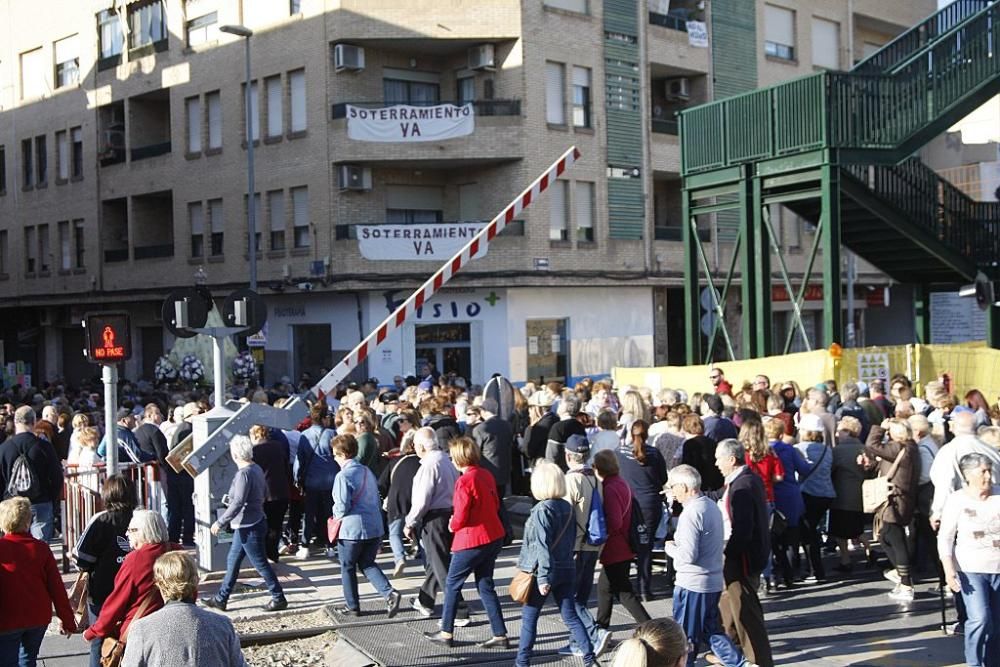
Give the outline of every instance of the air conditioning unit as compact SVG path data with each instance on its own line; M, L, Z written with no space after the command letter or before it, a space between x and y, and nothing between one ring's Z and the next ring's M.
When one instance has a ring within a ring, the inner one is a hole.
M468 68L474 70L489 70L491 71L495 69L495 50L493 44L482 44L469 49L468 54Z
M688 101L690 98L690 80L686 77L679 77L681 78L670 79L666 81L666 86L665 95L667 100L672 101Z
M347 44L336 44L334 47L334 68L336 72L351 71L359 71L365 69L365 57L364 48Z
M338 182L340 190L367 191L372 189L372 182L371 169L355 165L341 165L338 172Z

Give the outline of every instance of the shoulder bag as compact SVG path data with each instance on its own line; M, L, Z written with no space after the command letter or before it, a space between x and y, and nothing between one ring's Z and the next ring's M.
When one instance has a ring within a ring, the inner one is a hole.
M152 605L155 592L155 587L147 595L123 633L118 638L110 637L104 638L101 645L101 654L100 661L101 667L119 667L123 657L126 645L127 637L133 623L146 615Z
M801 477L798 481L800 484L810 477L818 468L823 461L826 456L827 452L831 447L824 442L824 449L820 457L805 476Z
M337 542L342 522L341 518L330 516L327 521L327 531L328 541L331 546ZM352 497L351 504L353 507L364 492L369 475L369 471L365 470L362 484Z
M873 479L864 480L862 484L862 494L863 512L868 513L874 513L887 503L893 488L891 481L906 453L906 447L901 445L900 451L892 465L885 476L880 475Z
M81 632L89 626L89 614L88 605L89 585L90 573L81 570L69 593L69 599L70 603L78 629Z
M532 572L527 572L519 570L515 572L508 589L511 597L514 601L523 605L528 603L531 597L532 592L536 589L536 576L533 568ZM550 547L555 548L574 519L575 513L571 506L570 511L570 515L566 523ZM550 548L548 544L545 548Z

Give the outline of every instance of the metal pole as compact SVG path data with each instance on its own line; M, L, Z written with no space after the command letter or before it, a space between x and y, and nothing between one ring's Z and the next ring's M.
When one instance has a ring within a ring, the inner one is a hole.
M245 37L246 91L246 132L247 154L248 194L248 217L250 289L256 291L257 287L257 254L256 231L255 200L254 142L252 132L251 95L251 72L249 36Z
M117 474L119 469L116 419L117 407L117 390L118 374L116 365L106 364L101 367L104 386L105 425L106 435L106 468L108 476Z
M223 334L212 333L213 345L213 365L215 380L214 396L216 408L223 407L225 400L224 396L225 390L225 386L224 363L225 359L224 342L227 336Z
M846 300L847 317L846 332L846 347L855 347L856 343L854 290L856 277L856 268L855 257L852 251L845 251L847 261Z

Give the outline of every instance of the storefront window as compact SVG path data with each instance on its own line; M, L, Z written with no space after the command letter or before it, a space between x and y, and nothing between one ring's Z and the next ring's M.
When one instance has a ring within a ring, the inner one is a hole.
M527 375L529 380L539 383L554 381L566 383L569 376L568 319L526 320Z
M470 326L467 322L435 325L416 325L415 330L415 368L419 371L428 363L433 363L438 370L443 373L454 374L467 380L471 380L471 341Z

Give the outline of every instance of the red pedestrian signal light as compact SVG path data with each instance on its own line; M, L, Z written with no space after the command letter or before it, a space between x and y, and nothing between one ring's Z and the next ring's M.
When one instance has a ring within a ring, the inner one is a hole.
M132 354L130 321L128 313L95 313L86 315L83 323L86 334L86 357L93 363L107 364L120 362L129 359Z

